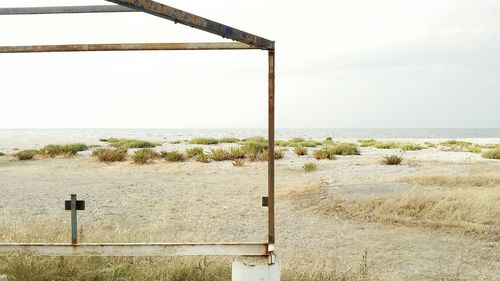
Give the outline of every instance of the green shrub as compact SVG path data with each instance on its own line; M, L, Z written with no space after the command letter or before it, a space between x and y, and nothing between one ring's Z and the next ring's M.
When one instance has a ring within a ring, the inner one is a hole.
M269 157L269 153L267 149L266 149L261 153L257 154L257 160L262 161L268 161ZM277 160L282 159L286 150L284 149L275 149L274 152L274 159Z
M495 159L500 160L500 149L492 149L483 153L482 156L484 158L491 159Z
M292 147L300 146L305 147L315 147L322 144L321 142L314 140L306 140L302 138L294 138L287 141L285 146Z
M223 138L219 139L219 142L222 143L236 143L240 141L241 140L237 138L227 137L225 138Z
M241 159L237 159L233 161L232 164L233 166L238 167L242 167L244 165L245 161Z
M244 150L240 148L232 147L228 152L230 160L240 159L245 158L245 152Z
M307 162L309 163L305 163L302 167L305 172L311 172L317 170L317 164L312 162Z
M372 146L379 149L391 149L398 148L398 144L396 142L390 141L386 141L388 142L377 142Z
M425 142L424 144L429 148L435 148L438 146L434 143L430 142Z
M110 138L105 141L114 147L135 148L152 148L157 146L161 146L161 144L148 141L133 139L126 139Z
M157 159L159 154L155 151L149 148L145 148L137 151L133 154L132 159L134 163L139 164L149 164L153 162L153 160Z
M24 160L32 160L37 153L38 155L38 151L36 150L23 150L18 152L13 156L15 157L19 160L23 161Z
M187 158L191 158L200 154L202 154L204 153L204 149L201 147L195 147L187 149L186 150L186 154Z
M180 152L175 150L176 151L163 151L160 153L162 158L169 162L181 162L185 160L186 160L185 156L184 154Z
M66 156L72 156L77 154L78 152L87 150L88 146L84 144L76 143L77 144L55 145L48 145L39 150L39 154L40 154L47 157Z
M207 145L211 145L218 144L219 142L219 140L214 138L194 138L188 143L192 144Z
M313 158L314 156L317 160L326 159L332 159L329 157L333 156L325 149L321 149L313 152Z
M288 142L283 140L277 140L276 142L275 140L275 144L276 146L280 146L282 147L284 146L288 146Z
M381 160L382 164L387 165L398 165L402 163L403 158L396 155L392 155L390 156L386 156Z
M7 155L6 154L2 152L0 152L0 157L3 156Z
M372 139L361 139L357 141L359 142L361 147L371 147L375 146L378 142L376 140Z
M334 145L325 147L324 149L326 149L330 155L340 155L344 156L351 155L358 155L360 154L359 149L357 145L352 143L340 143Z
M293 150L296 155L301 156L307 155L307 148L299 146L295 146Z
M217 149L212 149L210 154L210 158L215 161L222 161L229 160L231 159L230 155L225 149L219 148Z
M451 140L446 141L441 143L439 143L443 146L454 148L452 147L458 147L465 148L473 144L471 142L463 141Z
M473 153L480 153L482 152L482 148L478 145L472 145L468 147L467 146L467 151Z
M406 143L400 145L400 149L403 151L411 151L422 150L423 148L420 144Z
M268 148L268 144L267 143L263 143L253 142L251 143L245 143L241 148L242 151L247 155L254 154L258 154L263 153L264 150Z
M99 149L95 149L92 153L92 156L97 157L98 160L102 162L118 162L126 160L127 153L128 149L126 148L117 148L113 149L109 148L97 148Z
M332 139L334 138L328 137L324 140L323 144L326 145L331 145L335 144L335 141Z
M244 139L243 140L244 143L268 143L268 140L263 137L258 136L256 137L252 137Z

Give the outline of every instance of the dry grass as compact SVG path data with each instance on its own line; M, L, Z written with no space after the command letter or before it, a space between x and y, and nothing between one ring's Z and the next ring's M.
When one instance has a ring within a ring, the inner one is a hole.
M194 138L188 143L192 144L207 145L214 145L219 143L219 140L214 138Z
M204 153L204 149L201 147L193 147L195 148L190 148L185 150L186 156L187 158L191 158Z
M143 140L131 139L126 139L110 138L108 139L100 139L100 141L106 142L110 144L110 145L114 147L135 148L152 148L157 146L161 146L161 144L159 143L152 142Z
M400 165L403 160L403 158L399 156L395 155L391 155L389 156L384 156L381 162L384 165Z
M241 159L237 159L233 161L232 164L233 166L238 167L242 167L244 165L245 161Z
M455 188L460 187L493 187L500 186L500 174L492 172L490 173L472 173L469 175L454 175L454 176L438 174L434 175L427 175L412 177L403 177L398 180L399 182L411 184L420 186L437 187Z
M176 150L174 151L162 151L160 154L162 158L169 162L181 162L186 160L186 156L182 153Z
M126 148L117 148L113 149L109 148L97 148L99 149L95 149L92 153L92 156L97 157L99 161L104 162L114 162L125 161L126 159L128 149Z
M305 163L302 167L305 172L311 172L316 171L318 167L317 168L317 164L312 162L307 162L309 163Z
M492 149L487 151L481 155L485 158L490 159L495 159L500 160L500 148L498 149Z
M205 153L200 153L202 154L198 154L195 158L196 161L202 163L209 163L209 156Z
M144 148L137 151L133 154L132 159L135 164L141 164L139 165L146 164L151 164L154 160L158 158L158 154L157 152L153 150L148 148Z
M307 148L300 146L295 146L293 150L296 155L301 156L307 155Z

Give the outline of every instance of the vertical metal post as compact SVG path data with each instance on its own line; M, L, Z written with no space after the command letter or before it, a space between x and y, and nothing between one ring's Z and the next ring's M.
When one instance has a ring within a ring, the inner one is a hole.
M71 194L71 225L72 239L72 243L73 245L77 244L77 206L76 194Z
M268 111L269 109L268 118L268 150L269 154L268 161L268 195L269 199L268 204L268 242L272 245L275 241L275 199L274 201L275 182L274 171L275 173L274 160L275 127L275 54L274 49L268 52L269 69L268 92Z

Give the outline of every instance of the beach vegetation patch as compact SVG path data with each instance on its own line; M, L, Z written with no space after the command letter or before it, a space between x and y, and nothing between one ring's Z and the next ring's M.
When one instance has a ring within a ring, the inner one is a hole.
M99 148L94 150L93 150L91 155L94 157L97 157L98 160L102 162L118 162L125 161L126 159L127 154L128 150L127 148Z
M424 147L419 144L409 143L403 143L405 144L400 144L400 149L403 151L413 151L422 150Z
M307 155L308 151L307 148L300 146L295 146L293 150L296 155L301 156Z
M498 149L492 149L485 152L482 155L483 158L492 159L500 160L500 148Z
M0 157L3 156L7 155L6 154L2 152L0 152Z
M154 150L149 148L145 148L143 149L137 150L133 155L132 157L133 163L142 165L143 164L151 164L154 160L158 158L158 153Z
M219 143L219 140L214 138L194 138L188 143L192 144L207 145L214 145Z
M14 157L19 160L23 161L26 160L31 160L38 154L38 150L23 150L14 154Z
M158 146L162 146L160 145L162 144L143 140L134 139L114 138L110 138L105 140L105 142L114 147L136 148L152 148Z
M352 143L340 143L333 145L324 147L323 149L325 149L331 155L340 155L344 156L355 155L360 155L360 153L359 149L357 145Z
M46 157L68 156L73 156L77 154L78 152L87 150L89 148L87 145L79 143L74 143L76 144L57 145L53 145L53 144L45 146L37 152L39 154Z
M400 165L403 160L403 158L399 156L395 155L391 155L389 156L384 156L382 160L381 161L382 164L387 165Z
M240 139L231 137L227 137L219 139L219 142L222 143L236 143L240 142Z
M482 151L482 150L481 146L477 145L471 145L467 147L467 151L471 153L481 153Z
M228 152L230 160L241 159L245 158L245 151L243 149L235 147L232 147Z
M195 158L196 162L205 163L209 163L209 157L206 153L202 153L197 155L196 156Z
M437 146L435 143L431 142L426 142L424 143L427 147L428 148L436 148Z
M249 154L258 154L263 153L264 150L268 148L268 144L265 142L251 142L243 144L241 148L244 153L248 155Z
M325 160L323 159L335 160L337 159L336 155L331 153L327 148L323 148L313 152L313 157L317 159L318 160Z
M210 154L210 158L215 161L224 161L232 159L230 157L230 156L229 152L222 148L218 148L216 149L212 149Z
M316 169L318 168L316 163L312 162L307 162L309 163L305 163L302 167L305 172L310 172L318 170Z
M399 146L396 142L392 141L388 141L384 142L376 142L373 146L374 148L383 149L394 149L399 147Z
M257 137L252 137L246 138L241 141L244 143L268 143L268 140L266 138L259 136L255 136Z
M192 147L194 148L189 148L185 150L187 159L188 158L191 158L200 154L202 154L204 153L204 149L201 147Z
M160 154L162 158L169 162L181 162L186 160L186 156L182 153L176 150L172 151L162 151Z
M377 140L371 139L361 139L357 141L359 142L361 147L372 147L379 142L375 141Z

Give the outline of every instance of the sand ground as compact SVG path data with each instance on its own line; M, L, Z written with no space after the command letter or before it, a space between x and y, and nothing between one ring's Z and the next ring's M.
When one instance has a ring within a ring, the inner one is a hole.
M267 194L267 164L262 162L246 163L244 167L236 168L229 161L205 164L189 161L181 163L158 162L151 165L138 166L128 162L107 164L98 162L85 153L68 159L45 159L30 161L16 161L8 157L0 157L0 227L8 227L15 234L2 237L0 231L0 242L66 242L69 238L69 213L64 210L63 203L73 192L86 201L87 209L79 214L82 242L256 242L266 240L267 210L261 206L261 197ZM375 193L400 192L414 187L393 183L398 178L438 172L453 175L466 175L470 167L481 166L500 173L500 161L482 159L480 155L464 152L449 152L434 148L404 153L406 164L398 166L384 166L379 163L381 156L401 152L394 150L363 148L360 156L346 156L334 161L320 160L318 172L306 173L301 169L302 164L313 159L309 156L299 157L288 151L284 159L276 161L277 211L277 253L282 258L284 266L302 268L337 267L343 270L357 266L366 252L371 275L382 280L435 280L451 276L467 280L500 280L500 242L448 231L350 220L318 213L311 209L304 209L286 194L288 190L320 182L332 189L346 188L344 192L353 196L363 196L364 192L356 192L356 186L367 191L365 196L371 196ZM168 144L163 149L177 146Z

